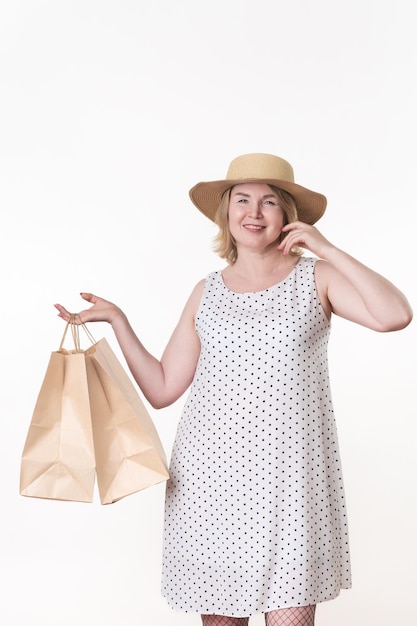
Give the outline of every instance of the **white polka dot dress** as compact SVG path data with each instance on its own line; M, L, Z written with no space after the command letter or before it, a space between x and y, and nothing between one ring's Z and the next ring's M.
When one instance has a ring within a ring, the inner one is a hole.
M186 612L209 613L240 617L282 608L313 604L333 598L350 585L348 534L339 451L328 380L327 347L330 325L318 300L314 278L315 259L302 257L285 281L256 293L234 293L224 285L220 271L208 275L196 320L196 328L201 341L201 352L195 376L178 428L171 459L165 515L162 591L172 609Z

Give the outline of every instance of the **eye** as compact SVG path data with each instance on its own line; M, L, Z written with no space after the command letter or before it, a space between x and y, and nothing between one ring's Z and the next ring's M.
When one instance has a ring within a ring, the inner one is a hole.
M270 199L265 199L262 204L270 206L278 207L278 204L276 200Z
M246 203L248 202L247 198L241 198L236 202L241 203Z

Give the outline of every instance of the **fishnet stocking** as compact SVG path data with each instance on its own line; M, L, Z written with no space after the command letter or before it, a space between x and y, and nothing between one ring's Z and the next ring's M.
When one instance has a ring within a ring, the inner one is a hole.
M266 626L314 626L314 621L316 605L310 605L308 606L284 609L280 609L266 613L265 620Z
M201 615L203 626L248 626L249 618L245 617L240 618L238 617L231 617L219 615Z

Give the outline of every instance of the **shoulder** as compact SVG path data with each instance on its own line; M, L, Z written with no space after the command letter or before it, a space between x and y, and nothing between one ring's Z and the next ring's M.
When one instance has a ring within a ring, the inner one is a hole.
M197 282L192 291L190 297L190 299L198 298L200 300L202 296L207 280L207 278L202 278Z
M316 263L318 259L314 257L304 256L300 256L297 263L296 262L296 267L299 269L305 269L309 268L314 269Z
M327 261L320 259L316 259L315 268L315 273L316 283L320 283L322 285L327 285L330 278L335 272L335 270L331 264Z
M213 286L221 284L221 278L222 270L217 270L210 273L203 278L197 282L192 291L187 302L186 307L192 310L196 314L201 303L205 290L210 290Z
M202 299L205 287L208 277L206 277L198 281L193 288L184 308L184 313L189 314L193 317L196 315Z
M317 264L322 261L316 257L306 256L300 256L295 266L296 272L304 275L308 275L312 277L315 276Z
M190 297L197 297L201 298L204 292L205 288L209 288L215 284L221 282L221 275L222 273L219 269L208 274L197 283L194 287Z

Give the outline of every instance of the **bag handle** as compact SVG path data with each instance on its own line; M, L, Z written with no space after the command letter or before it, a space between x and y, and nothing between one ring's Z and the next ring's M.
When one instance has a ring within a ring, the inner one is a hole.
M82 327L88 338L92 344L96 343L94 338L90 331L87 327L85 323L76 324L75 320L77 314L71 314L64 331L59 348L59 352L61 352L63 348L64 343L67 333L69 327L71 327L71 333L74 344L75 352L79 353L83 352L81 346L79 328Z

